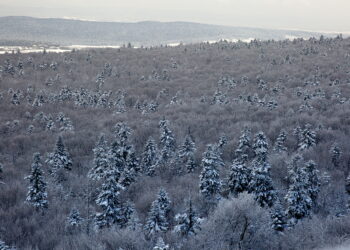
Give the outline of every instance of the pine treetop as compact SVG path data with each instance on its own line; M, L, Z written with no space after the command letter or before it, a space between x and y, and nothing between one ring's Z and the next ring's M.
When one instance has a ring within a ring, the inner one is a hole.
M203 158L202 161L203 167L202 171L200 175L200 191L205 197L210 198L214 196L219 194L222 185L217 168L224 165L221 159L217 154L216 150L215 149L212 145L208 145L208 147L207 151L203 154Z
M235 152L236 158L243 162L246 162L248 159L249 155L249 151L251 147L250 140L250 130L247 128L246 128L241 132L241 136L239 138L239 142L237 148Z
M254 140L253 148L255 155L259 160L264 161L266 160L268 152L268 145L266 137L264 133L262 132L258 132L255 137Z
M105 180L103 184L100 192L96 200L96 204L102 208L102 212L96 214L95 218L97 227L101 228L105 227L109 227L114 224L118 224L122 223L125 219L124 208L119 196L121 192L124 188L117 181L118 175L111 173Z
M40 154L41 153L34 153L33 158L33 162L31 166L31 174L24 179L29 180L30 186L29 184L28 191L26 201L28 203L35 207L37 209L44 209L48 207L47 194L46 189L47 185L45 181L44 181L41 161Z
M149 212L148 215L146 223L144 227L146 234L150 236L157 233L167 231L169 225L166 218L164 210L160 208L160 205L157 199L156 201L153 201Z
M171 201L167 193L164 188L161 188L159 191L158 195L157 200L159 204L160 209L163 209L165 212L166 214L170 209Z
M113 168L113 164L112 157L110 153L110 147L109 147L106 139L104 134L101 134L97 143L93 151L94 154L93 167L89 170L88 177L94 180L98 180L105 177Z
M315 162L311 160L305 163L305 169L304 171L306 172L308 180L307 185L308 190L310 197L315 204L315 202L316 200L319 192L321 183L318 176L319 171L317 170L317 166Z
M311 197L313 194L316 197L318 191L313 187L317 187L312 184L312 179L310 174L310 170L314 167L313 163L308 165L309 170L306 169L305 164L301 165L301 162L289 171L290 177L289 176L290 183L288 191L285 197L288 205L287 210L288 216L294 220L301 219L309 214L311 208L313 204L313 200ZM300 160L300 156L296 156L295 158Z
M169 245L167 245L165 244L163 239L162 237L158 237L157 242L153 249L154 250L167 250L169 249Z
M287 134L285 130L281 130L281 131L276 139L276 141L274 147L274 151L278 152L278 153L282 152L287 151L287 149L285 145L284 146L287 136Z
M46 161L51 167L53 172L54 172L62 168L66 169L67 170L71 170L72 165L72 161L69 152L67 151L63 142L62 136L59 136L55 145L54 152L48 154L48 157Z
M78 226L82 223L83 219L80 214L79 210L75 208L73 208L67 218L67 221L68 225L72 226L75 227L73 226Z
M249 185L249 190L255 194L255 198L262 207L267 207L265 206L271 207L276 199L276 192L274 189L271 176L270 175L270 170L271 166L268 162L255 161L251 176L251 181Z
M193 155L196 150L196 147L193 139L191 135L189 134L187 134L183 143L180 147L179 152L179 157L181 158L188 157L192 155Z
M251 177L251 172L241 161L235 160L231 166L230 172L229 175L227 182L227 186L228 186L230 192L234 194L240 193L245 191L249 191L249 184Z
M216 168L223 167L224 165L224 163L219 153L216 149L215 145L209 144L208 146L207 144L207 149L203 154L202 163L203 167L205 167L211 165L215 167Z

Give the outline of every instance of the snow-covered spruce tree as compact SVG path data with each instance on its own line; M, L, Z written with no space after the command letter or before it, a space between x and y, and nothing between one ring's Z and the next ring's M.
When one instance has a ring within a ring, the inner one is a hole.
M194 156L196 149L195 143L191 134L189 133L188 133L185 138L184 143L181 145L178 154L179 152L179 158L182 159L183 163L185 163L186 168L188 173L189 173L193 172L196 166L195 165Z
M342 153L340 148L338 144L336 143L332 145L330 149L331 159L332 163L334 168L337 169L340 165L340 158Z
M102 93L101 92L98 98L96 106L99 107L103 108L107 108L109 106L109 102L108 101L111 94L111 92L108 92L106 91Z
M169 163L169 162L173 156L176 149L176 141L172 131L169 128L169 121L164 119L159 122L160 132L161 132L160 139L161 152L159 162L160 160L160 164L164 164Z
M48 131L54 131L56 128L56 126L53 118L51 114L48 114L46 117L46 123L45 130Z
M147 105L145 108L147 108L148 112L156 112L158 110L159 104L157 101L151 100Z
M93 166L89 171L87 176L93 180L99 180L103 178L107 175L108 175L110 171L112 171L114 167L113 164L112 158L110 154L110 148L106 139L104 134L101 134L98 142L93 150L94 155Z
M111 168L115 173L114 173L117 179L119 180L120 177L122 173L123 173L126 166L126 163L124 158L122 154L121 155L122 150L115 145L117 144L112 144L112 146L109 152Z
M243 163L237 160L235 160L232 165L231 168L227 182L228 189L231 194L237 195L237 194L245 191L249 191L249 185L251 177L251 170L246 167L245 163Z
M310 124L306 124L300 135L300 141L299 139L298 149L302 151L303 150L308 149L316 145L316 132L312 130L311 131L311 126Z
M257 161L265 162L267 160L268 150L268 145L266 137L264 133L262 132L258 132L255 137L254 139L253 148L255 156Z
M158 237L157 241L154 247L153 246L153 250L168 250L170 249L169 245L164 243L164 241L162 237Z
M249 191L255 195L255 200L259 203L261 207L272 207L276 198L276 192L274 189L272 181L270 174L270 169L271 167L267 160L264 161L254 160L253 165L251 176L251 180L249 186Z
M251 179L249 185L249 191L254 193L256 201L263 207L267 206L271 208L276 198L276 194L272 184L272 180L270 176L270 169L271 167L268 161L268 144L265 136L263 132L260 132L255 135L253 147L255 155L255 158L252 165Z
M217 104L219 105L226 104L230 101L228 101L226 95L222 93L219 89L217 89L214 94L212 98L212 100L210 104L213 105Z
M285 145L286 140L287 136L287 134L285 130L281 130L281 131L276 140L273 150L278 153L285 152L287 151L287 149Z
M169 225L164 210L160 208L160 205L157 198L152 204L144 227L145 233L148 237L150 237L159 233L166 232L168 229Z
M222 186L222 182L219 176L218 168L224 166L224 164L216 149L213 145L209 144L206 151L203 155L202 162L203 169L200 175L200 191L203 196L208 199L218 198Z
M157 156L157 147L155 142L151 136L147 141L143 152L141 158L141 165L144 173L149 176L153 176L155 173L155 169L157 161L158 161Z
M161 188L159 191L157 199L159 206L160 209L164 210L166 216L170 209L171 201L167 193L164 188Z
M315 162L311 160L307 162L306 161L304 168L307 175L308 180L307 185L307 189L310 197L312 201L314 206L317 204L317 198L320 191L320 187L321 183L319 178L318 176L318 172L319 172L316 167L317 167Z
M58 137L58 138L53 152L48 154L48 156L45 162L49 165L51 173L54 175L58 171L62 169L69 170L71 170L72 165L72 161L69 153L66 149L61 136Z
M309 183L309 178L307 173L302 165L300 165L300 158L297 154L292 161L294 164L293 168L289 168L289 182L290 182L288 191L285 197L287 204L287 210L286 212L291 221L291 224L295 224L298 220L303 218L309 215L309 211L312 206L312 200L310 196Z
M121 172L123 172L126 165L126 161L128 157L128 156L131 152L132 146L129 141L129 137L131 134L132 130L124 123L117 123L115 127L116 130L115 133L116 140L112 143L111 152L111 154L113 158L115 163L115 167Z
M285 212L280 202L279 201L275 203L275 204L271 211L272 229L276 230L278 232L283 232L284 230L287 226L287 224Z
M83 222L84 220L81 216L79 210L75 208L73 208L70 212L70 213L67 218L67 225L71 227L76 227L80 226Z
M236 159L237 159L243 163L246 163L248 160L251 147L250 140L250 130L246 128L242 131L242 133L239 139L239 143L237 148L235 152L235 155Z
M140 166L140 161L139 157L137 157L134 147L135 146L131 146L131 147L127 156L126 160L126 164L127 168L132 169L134 169L135 173L137 174L141 173L142 169L141 164Z
M136 154L133 146L130 146L130 148L127 154L127 157L126 157L124 170L122 174L122 178L120 183L125 187L125 188L129 186L134 182L136 181L136 179L137 175L141 172L141 168L139 159L136 156Z
M116 179L118 178L119 173L114 172L110 172L106 178L103 184L100 192L96 200L96 204L103 210L95 215L95 223L98 228L110 227L115 224L119 224L125 220L124 213L124 209L121 202L119 197L121 192L124 188L118 183Z
M227 139L225 135L221 135L223 136L220 136L218 143L214 144L213 147L215 152L218 157L219 161L223 162L222 163L222 166L225 166L223 159L222 161L223 148L227 143Z
M176 226L174 227L174 231L182 236L189 236L196 235L196 232L200 230L200 226L201 220L197 215L196 212L193 207L192 202L190 199L188 206L188 207L184 213L175 215Z
M28 191L26 201L26 202L34 207L38 210L43 210L47 208L48 206L47 194L46 190L47 186L46 182L44 180L41 161L40 154L41 153L34 153L33 158L33 162L31 168L31 174L28 176L24 178L28 180L29 180L30 186L29 184Z
M59 130L62 131L74 131L74 127L70 118L65 116L59 121L60 126Z
M117 139L116 143L121 147L121 154L122 154L124 159L126 159L128 153L130 148L129 142L129 138L132 133L132 131L130 127L125 123L120 122L115 125L115 136Z
M304 159L301 154L296 154L292 156L291 160L288 164L287 166L288 170L288 178L290 181L293 177L294 179L297 172L298 168L302 168L304 164Z

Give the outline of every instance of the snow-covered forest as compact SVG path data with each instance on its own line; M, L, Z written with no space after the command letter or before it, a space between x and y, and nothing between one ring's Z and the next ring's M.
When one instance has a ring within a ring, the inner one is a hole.
M211 249L319 249L350 244L350 39L339 36L335 38L300 39L280 41L259 41L230 43L226 41L169 47L164 46L134 49L131 45L118 49L95 49L57 53L0 54L0 249Z

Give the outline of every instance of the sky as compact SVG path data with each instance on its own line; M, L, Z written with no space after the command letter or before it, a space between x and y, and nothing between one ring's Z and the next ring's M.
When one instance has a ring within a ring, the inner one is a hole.
M316 31L350 32L350 0L171 0L97 0L0 0L0 16L22 16L68 18L72 18L85 20L106 21L134 22L141 21L184 21L235 26L284 29L294 29Z

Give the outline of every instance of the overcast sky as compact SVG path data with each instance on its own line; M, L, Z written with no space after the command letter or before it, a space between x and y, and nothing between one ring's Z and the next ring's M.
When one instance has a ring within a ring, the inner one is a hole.
M40 17L65 17L92 20L105 21L116 21L131 22L148 20L161 21L189 21L213 24L220 24L234 26L241 26L271 28L281 28L324 31L350 32L350 0L174 0L172 1L166 0L57 0L0 0L0 16L18 15Z

